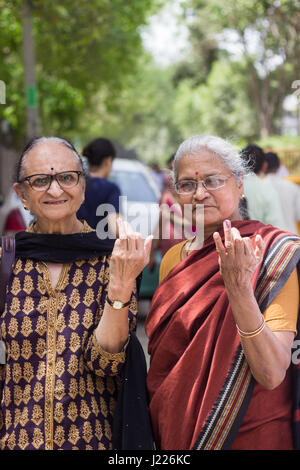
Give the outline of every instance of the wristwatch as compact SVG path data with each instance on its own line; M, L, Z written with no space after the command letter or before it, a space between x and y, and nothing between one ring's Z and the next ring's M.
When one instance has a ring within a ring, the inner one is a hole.
M130 305L130 299L128 302L124 303L122 301L118 300L111 300L107 295L106 299L109 305L113 308L117 310L119 310Z

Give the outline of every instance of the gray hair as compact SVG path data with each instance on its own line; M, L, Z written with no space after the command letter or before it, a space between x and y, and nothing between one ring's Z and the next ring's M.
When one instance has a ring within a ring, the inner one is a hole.
M82 170L84 175L86 174L85 168L82 159L77 151L71 142L66 139L58 137L53 136L51 137L40 137L32 139L25 147L17 163L15 171L14 180L16 182L20 182L24 173L24 159L27 154L35 147L41 144L49 142L55 142L64 146L71 151L78 162Z
M216 136L204 135L195 135L182 142L175 155L173 162L173 182L176 183L178 176L177 169L179 160L186 155L197 155L201 150L205 149L213 153L223 161L226 166L234 175L237 181L239 182L242 175L249 172L247 164L241 157L239 153L235 149L232 144L221 138Z

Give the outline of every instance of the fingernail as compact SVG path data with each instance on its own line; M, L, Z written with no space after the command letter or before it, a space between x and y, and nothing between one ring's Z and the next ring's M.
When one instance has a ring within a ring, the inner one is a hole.
M230 223L229 220L225 220L225 225L228 229L230 227Z

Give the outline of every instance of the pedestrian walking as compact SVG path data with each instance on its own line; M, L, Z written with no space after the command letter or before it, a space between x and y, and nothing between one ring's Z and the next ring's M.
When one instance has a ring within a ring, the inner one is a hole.
M246 146L241 152L241 156L252 171L244 175L244 194L247 204L247 210L250 219L257 220L266 224L270 224L276 227L282 228L284 224L284 216L277 192L271 183L264 178L267 165L264 152L259 146L251 144Z
M267 152L265 156L267 164L266 175L265 179L271 183L277 192L278 194L282 209L284 220L284 222L281 228L290 232L298 234L298 230L297 225L300 221L300 189L297 184L284 178L278 174L278 171L281 166L279 156L274 152Z
M83 148L83 156L88 160L88 174L86 178L86 182L85 199L78 212L77 217L86 221L92 229L96 229L100 221L107 217L110 236L114 237L118 236L117 225L117 221L119 217L120 207L120 199L121 193L119 187L113 182L108 179L112 169L112 165L116 152L112 142L108 138L101 137L93 140ZM98 213L98 209L103 204L103 210Z

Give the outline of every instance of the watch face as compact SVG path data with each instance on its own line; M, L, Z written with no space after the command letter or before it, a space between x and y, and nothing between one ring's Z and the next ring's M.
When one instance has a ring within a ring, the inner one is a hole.
M120 301L117 300L113 302L113 307L116 309L121 309L123 305L124 304Z

